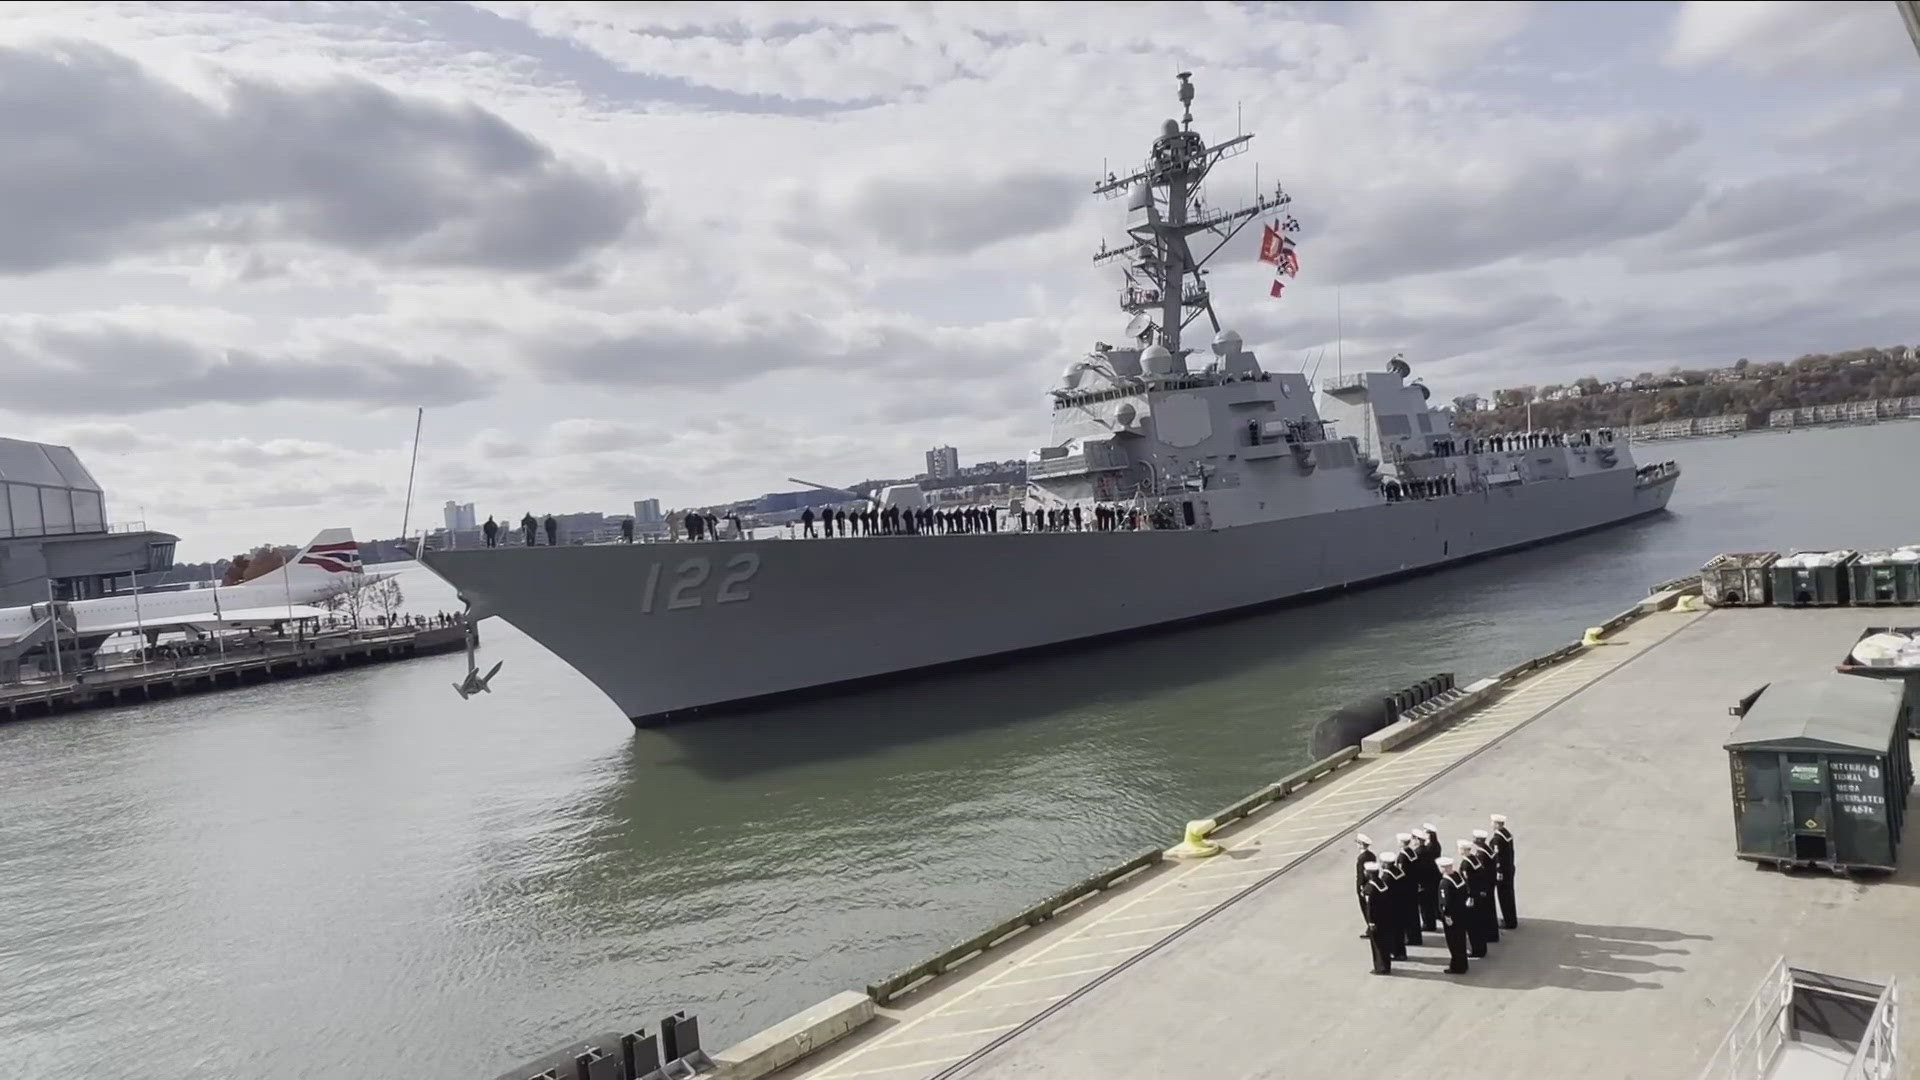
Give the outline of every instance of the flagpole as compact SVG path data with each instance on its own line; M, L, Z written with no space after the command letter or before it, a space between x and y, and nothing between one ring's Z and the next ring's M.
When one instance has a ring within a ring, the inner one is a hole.
M214 585L212 598L214 602L216 621L215 633L218 653L221 659L224 660L224 641L223 628L224 620L220 609L219 586L218 582L214 580L211 564L209 564L209 582Z
M293 603L291 599L290 582L292 563L282 563L281 574L283 582L283 591L286 602L290 628L294 628ZM296 558L300 552L296 551Z
M424 408L418 406L416 414L416 427L410 461L409 475L405 505L403 509L403 524L400 536L403 544L409 530L411 500L413 493L420 435L423 422Z
M58 612L54 595L53 582L51 576L47 580L47 592L49 604L49 617L51 624L53 637L52 642L57 681L64 681L60 645Z
M138 572L133 570L130 574L136 618L136 630L139 640L139 648L144 671L147 665L146 644L137 577Z

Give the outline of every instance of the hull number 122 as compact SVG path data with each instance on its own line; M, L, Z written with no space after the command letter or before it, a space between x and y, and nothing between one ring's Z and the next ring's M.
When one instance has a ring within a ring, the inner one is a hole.
M681 561L669 573L663 574L663 564L656 563L649 568L640 607L641 612L649 614L657 610L672 611L699 607L706 603L722 604L748 600L752 596L747 586L760 568L760 555L749 552L726 559L716 581L712 561L706 557L694 557Z

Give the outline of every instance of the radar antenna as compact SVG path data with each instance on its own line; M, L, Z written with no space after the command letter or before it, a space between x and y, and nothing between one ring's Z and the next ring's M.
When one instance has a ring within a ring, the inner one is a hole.
M1166 120L1143 167L1123 177L1110 174L1094 186L1093 193L1110 199L1129 195L1128 243L1117 247L1104 244L1093 258L1096 265L1127 257L1119 307L1130 314L1156 317L1158 343L1179 354L1182 328L1204 313L1217 333L1220 327L1206 282L1205 264L1254 217L1292 202L1279 184L1247 205L1229 209L1206 206L1200 185L1216 163L1244 152L1254 135L1249 132L1210 147L1192 128L1191 104L1195 94L1190 72L1180 72L1178 98L1183 108L1183 121ZM1204 255L1195 257L1189 238L1205 232L1218 240Z

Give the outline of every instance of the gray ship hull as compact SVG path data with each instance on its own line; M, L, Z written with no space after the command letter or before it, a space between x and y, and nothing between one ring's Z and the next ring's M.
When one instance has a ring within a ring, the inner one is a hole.
M1435 568L1614 524L1665 508L1675 477L1640 486L1629 468L1586 475L1213 530L874 537L810 541L770 540L433 552L424 561L458 590L477 616L500 615L572 665L641 725L688 717L700 711L850 682L1175 623Z

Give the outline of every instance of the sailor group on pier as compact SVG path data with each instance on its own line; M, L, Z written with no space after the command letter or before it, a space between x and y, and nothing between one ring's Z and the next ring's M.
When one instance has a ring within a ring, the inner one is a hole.
M1436 827L1429 823L1396 836L1399 847L1377 854L1369 836L1355 836L1361 850L1356 860L1356 897L1366 925L1361 936L1369 941L1374 974L1391 974L1393 960L1408 960L1407 948L1424 946L1424 933L1440 931L1450 958L1448 974L1467 974L1470 960L1487 957L1490 945L1499 941L1501 929L1516 929L1514 839L1504 815L1491 816L1492 830L1474 829L1471 838L1456 841L1457 857L1445 856Z

